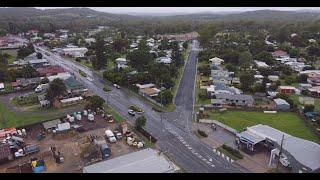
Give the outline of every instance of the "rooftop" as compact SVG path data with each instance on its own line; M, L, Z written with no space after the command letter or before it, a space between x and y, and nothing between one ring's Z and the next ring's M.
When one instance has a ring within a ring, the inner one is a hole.
M66 85L67 89L80 89L85 87L82 85L82 84L72 77L70 77L64 81L65 85Z
M274 98L274 102L278 105L282 105L285 104L286 105L290 105L286 100L279 98L275 99Z
M169 173L174 172L175 168L168 160L161 155L158 155L157 151L150 148L131 153L118 157L98 163L88 166L84 167L83 170L84 173Z

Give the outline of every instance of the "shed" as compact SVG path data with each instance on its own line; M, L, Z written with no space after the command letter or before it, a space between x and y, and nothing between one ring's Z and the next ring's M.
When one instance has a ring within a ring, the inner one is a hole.
M43 125L44 129L48 130L49 129L56 128L59 123L60 125L61 121L62 120L57 119L56 120L48 121L49 122L44 122Z
M276 99L274 99L274 101L276 105L276 109L281 110L290 110L290 104L286 101L284 99L278 98Z
M7 160L5 159L9 160L13 157L12 156L10 149L10 145L8 144L1 144L0 147L0 161L3 160Z
M146 149L131 153L118 157L91 165L84 167L83 170L84 173L171 173L175 171L175 166L162 155L159 155L157 151L152 149L148 148Z
M299 102L304 105L314 105L315 101L315 99L311 97L299 97Z

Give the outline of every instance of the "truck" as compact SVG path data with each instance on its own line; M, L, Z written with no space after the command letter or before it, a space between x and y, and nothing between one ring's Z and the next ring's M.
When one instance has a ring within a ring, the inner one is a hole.
M31 154L36 153L40 151L40 148L36 145L29 145L27 146L23 147L25 148L20 149L16 152L15 153L15 157L21 157Z
M106 130L105 133L106 136L109 141L109 142L114 143L117 141L112 131L110 130Z

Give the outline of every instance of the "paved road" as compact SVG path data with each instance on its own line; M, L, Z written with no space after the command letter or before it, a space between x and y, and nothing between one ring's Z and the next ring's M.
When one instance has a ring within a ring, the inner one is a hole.
M200 172L231 173L248 172L247 170L234 163L232 164L223 159L219 156L213 153L212 148L200 141L194 134L190 132L192 120L194 84L197 56L199 50L197 49L198 45L195 40L192 45L192 49L189 56L177 95L175 101L177 108L174 112L165 114L162 123L159 113L154 111L151 106L140 100L136 97L129 94L121 90L111 87L111 91L107 93L102 90L106 83L102 78L101 78L89 69L74 62L65 60L59 56L52 53L41 47L38 47L40 52L45 52L51 56L44 55L46 53L42 53L50 62L61 66L74 75L76 79L85 85L90 90L105 99L109 105L117 111L128 120L128 122L133 124L135 119L127 114L127 110L130 105L134 104L140 107L145 111L144 115L148 120L146 124L146 129L154 136L158 139L157 146L181 167L188 172ZM79 74L79 69L95 80L91 81Z

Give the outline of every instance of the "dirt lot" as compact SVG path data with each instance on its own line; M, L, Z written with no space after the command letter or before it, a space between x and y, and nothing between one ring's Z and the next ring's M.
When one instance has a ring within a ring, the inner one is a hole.
M108 123L99 115L95 115L95 122L89 122L86 117L76 124L82 125L88 129L88 131L80 133L74 130L55 135L49 132L46 132L46 136L44 140L38 141L36 137L38 133L44 131L42 124L38 124L33 126L26 127L27 133L27 137L23 138L26 144L35 144L39 145L40 149L39 153L23 157L9 162L4 164L0 164L0 172L8 172L6 169L21 164L27 163L33 157L41 157L45 160L46 168L46 173L64 172L69 173L82 172L82 167L88 165L91 160L91 157L87 158L83 157L83 151L91 145L92 146L88 137L90 135L96 135L104 138L104 133L106 129L114 130L117 123ZM107 141L108 146L111 150L111 155L109 159L126 154L132 152L139 150L134 147L129 146L124 139L123 139L111 144ZM50 147L55 146L61 153L64 157L65 161L61 164L57 164L54 159L51 153ZM98 151L95 153L91 153L98 157L99 157L100 153ZM10 170L9 172L20 172L18 171Z

